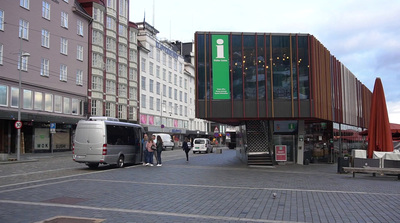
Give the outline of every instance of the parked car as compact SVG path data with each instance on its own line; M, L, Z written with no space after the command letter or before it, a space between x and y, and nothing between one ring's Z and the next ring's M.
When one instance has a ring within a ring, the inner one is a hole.
M195 138L193 141L193 150L192 148L193 153L199 152L199 153L203 152L207 153L211 152L212 153L213 148L209 139L205 138Z
M172 151L174 148L174 143L171 136L169 134L163 133L154 133L156 134L152 134L156 136L157 139L157 136L160 136L163 141L163 149L165 150L169 147Z

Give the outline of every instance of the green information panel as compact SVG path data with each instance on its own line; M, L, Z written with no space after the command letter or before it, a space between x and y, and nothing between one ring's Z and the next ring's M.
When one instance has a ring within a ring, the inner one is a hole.
M213 79L213 99L230 99L230 91L229 68L229 48L228 35L212 35L212 57Z

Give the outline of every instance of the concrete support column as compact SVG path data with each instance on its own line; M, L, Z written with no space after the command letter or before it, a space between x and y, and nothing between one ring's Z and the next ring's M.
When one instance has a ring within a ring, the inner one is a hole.
M304 138L305 134L304 125L304 120L299 120L298 123L298 127L297 144L297 164L303 165L304 155Z

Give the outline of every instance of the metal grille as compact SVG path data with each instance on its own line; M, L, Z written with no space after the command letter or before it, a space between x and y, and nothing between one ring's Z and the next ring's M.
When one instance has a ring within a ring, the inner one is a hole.
M248 153L269 153L269 149L268 130L268 126L266 122L259 120L253 120L251 121L247 121L246 124L247 144L248 148Z

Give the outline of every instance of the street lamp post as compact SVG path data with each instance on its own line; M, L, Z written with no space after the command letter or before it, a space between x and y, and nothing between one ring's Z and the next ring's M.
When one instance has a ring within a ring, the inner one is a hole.
M22 63L22 59L30 56L30 54L28 53L22 53L22 28L20 31L20 41L19 60L19 82L18 109L18 122L21 122L21 116L22 96L22 90L21 77ZM17 152L16 150L17 157L17 161L21 160L20 159L20 150L21 144L20 146L21 136L21 128L18 128L17 131Z

